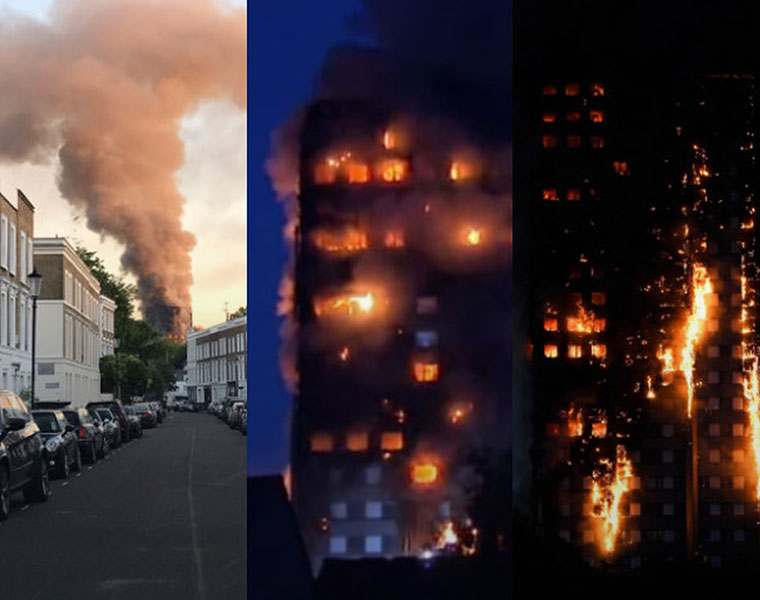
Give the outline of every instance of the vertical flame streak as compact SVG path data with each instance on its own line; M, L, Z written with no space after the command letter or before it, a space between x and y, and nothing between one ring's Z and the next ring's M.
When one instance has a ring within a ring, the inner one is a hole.
M609 460L601 460L600 465L604 468L594 472L592 489L593 517L601 520L601 531L600 548L604 554L609 554L614 551L620 528L620 505L624 494L630 490L633 469L632 464L623 445L617 445L616 450L616 457L614 469Z
M758 358L753 356L743 379L744 390L744 394L746 401L746 409L749 417L750 433L750 443L755 466L756 480L755 499L760 502L760 386L758 374Z
M687 385L687 415L691 419L694 394L693 373L696 355L696 349L704 331L704 326L707 319L707 295L712 292L712 285L704 265L694 264L692 275L692 295L691 310L686 325L685 337L679 365L679 369L684 375Z

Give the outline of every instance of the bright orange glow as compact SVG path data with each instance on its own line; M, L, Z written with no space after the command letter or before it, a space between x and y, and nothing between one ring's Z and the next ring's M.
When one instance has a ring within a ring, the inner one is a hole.
M321 185L334 183L337 177L337 169L333 166L325 162L326 163L320 163L315 166L314 173L314 182Z
M675 370L674 365L674 360L673 349L669 347L663 348L661 345L658 352L657 358L662 361L662 369L663 383L666 385L672 383L673 374Z
M400 248L404 247L405 243L404 232L400 230L390 230L385 233L384 240L384 244L386 248Z
M592 349L592 356L596 358L605 358L607 353L607 349L605 344L592 344L591 351Z
M600 96L604 96L604 92L605 92L603 84L599 83L592 83L590 86L591 95L596 97Z
M450 406L447 412L448 421L453 425L461 425L467 418L472 410L472 404L458 402Z
M432 362L414 362L413 368L415 381L423 383L426 382L434 382L438 380L439 376L439 364Z
M597 422L592 423L592 429L591 433L592 437L602 438L606 437L607 433L607 423L606 418L602 420Z
M542 144L544 148L555 148L557 145L557 137L554 135L546 134L542 136Z
M555 85L548 84L543 87L542 94L545 95L556 95L557 93L557 89Z
M605 145L605 138L602 136L591 136L590 140L591 144L591 147L597 149L603 148Z
M483 239L483 234L482 230L472 227L466 228L465 237L465 241L467 245L472 246L477 246L481 244Z
M369 181L370 175L369 167L367 164L355 162L352 162L347 164L347 178L350 183L365 183Z
M365 432L352 432L347 435L346 442L346 447L349 451L356 452L365 451L368 449L369 435Z
M365 183L369 181L370 173L368 165L353 158L351 152L346 151L338 155L332 155L327 157L321 162L316 165L314 171L314 181L318 184L327 184L334 183L339 175L352 184Z
M589 113L589 117L591 122L595 123L599 123L603 122L604 118L603 111L599 110L591 110Z
M341 361L343 362L347 362L349 358L350 354L349 346L345 346L339 351L338 355Z
M595 305L606 305L606 292L592 292L591 297L591 303Z
M394 451L402 450L404 446L403 435L401 432L387 432L381 434L381 450Z
M430 462L422 462L413 465L411 473L412 481L417 484L428 485L435 483L437 481L439 474L438 466L434 463Z
M581 115L580 111L575 110L571 110L566 112L566 121L571 122L576 122L580 121L581 117Z
M403 424L405 422L406 418L406 414L404 410L402 409L398 409L395 413L396 420L399 424Z
M390 150L398 148L400 144L401 138L400 132L390 127L384 131L382 140L383 146L386 150Z
M455 546L459 544L459 539L454 529L454 524L450 521L445 521L440 527L436 536L436 543L435 545L437 549L443 549L448 546Z
M575 333L591 333L594 329L594 325L595 321L593 312L585 309L580 301L576 303L578 309L575 317L567 317L567 331Z
M583 433L583 422L582 409L575 409L575 407L571 407L568 412L568 435L571 437L580 437Z
M336 231L319 230L315 232L312 238L315 245L322 250L333 253L347 253L360 251L368 248L368 241L366 233L360 230L353 228L349 228L342 231Z
M544 317L544 331L558 331L558 319L554 317Z
M544 112L542 118L543 122L550 123L552 123L556 121L556 114L551 112Z
M655 393L652 386L652 380L651 376L647 376L647 398L651 400L651 399L655 399Z
M545 200L550 200L555 201L559 199L558 193L556 188L544 188L542 194L542 198Z
M310 439L310 448L312 452L331 452L333 449L333 437L327 433L314 433Z
M594 471L592 494L593 517L600 520L600 548L603 553L609 554L614 551L620 527L620 505L623 495L631 489L631 482L633 475L633 468L624 446L618 445L616 449L616 458L614 466L607 458L600 461L600 468Z
M570 188L572 189L568 189L566 193L566 197L568 201L579 201L581 198L581 194L580 189L576 188Z
M606 329L606 318L593 318L593 332L604 332Z
M576 83L570 83L565 86L565 95L570 96L577 96L580 92L580 85Z
M409 165L407 161L402 159L395 158L393 159L387 159L380 162L377 169L378 174L381 180L387 182L399 182L404 180L408 177Z
M472 179L477 176L478 172L477 166L474 163L461 160L453 160L450 166L449 173L449 178L453 181L460 181Z
M568 345L568 358L582 358L582 347L579 345Z
M749 418L750 440L750 445L753 457L756 477L755 497L757 501L760 501L760 378L758 374L758 358L753 356L745 373L743 380L744 395L746 408Z
M630 175L630 171L629 166L627 162L618 161L614 161L613 164L614 171L619 175L626 176Z
M704 331L707 318L707 295L712 293L712 285L705 267L700 264L694 264L692 271L692 296L691 311L687 321L679 368L686 380L687 386L687 415L691 417L694 392L693 371L695 362L697 346Z
M363 294L353 294L349 293L339 294L318 302L315 304L315 311L318 316L325 314L341 315L351 317L362 315L369 315L376 308L377 301L373 293L367 292Z
M544 347L544 353L545 357L550 358L558 358L558 346L553 344L546 344Z

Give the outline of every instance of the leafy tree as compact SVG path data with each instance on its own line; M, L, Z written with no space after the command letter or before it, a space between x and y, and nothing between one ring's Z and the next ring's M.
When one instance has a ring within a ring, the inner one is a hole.
M233 319L247 315L247 307L243 306L241 306L234 312L228 317L231 319Z
M102 357L100 361L101 379L101 392L112 393L119 397L124 399L134 396L140 396L145 394L151 384L151 375L149 367L136 355L121 353Z

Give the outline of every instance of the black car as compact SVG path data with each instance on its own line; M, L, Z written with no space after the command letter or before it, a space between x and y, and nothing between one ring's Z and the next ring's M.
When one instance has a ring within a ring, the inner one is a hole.
M26 501L46 501L50 494L47 459L45 459L44 446L39 429L21 398L9 391L0 391L0 520L8 519L10 512L10 497L12 492L23 490Z
M118 419L120 424L121 438L122 442L127 442L135 436L130 431L126 412L124 407L119 400L105 400L103 401L90 402L86 406L88 410L96 408L108 408L114 416Z
M141 403L133 405L133 407L136 415L140 417L142 428L152 428L157 427L158 421L156 411L151 406L146 403Z
M109 451L108 441L102 429L95 424L87 409L83 408L77 408L75 409L64 409L63 413L67 421L74 427L77 434L80 451L88 462L94 463L98 457L103 457Z
M77 471L81 470L81 455L76 434L74 432L74 427L68 423L61 410L32 410L33 418L38 427L45 446L45 452L49 467L60 477L67 478L71 470Z
M121 446L122 437L120 423L118 419L113 415L110 409L101 407L93 407L89 409L89 411L93 418L97 418L103 423L103 427L109 440L110 447L115 448Z

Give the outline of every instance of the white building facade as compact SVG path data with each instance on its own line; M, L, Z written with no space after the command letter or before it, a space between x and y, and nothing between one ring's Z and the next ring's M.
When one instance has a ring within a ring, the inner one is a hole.
M109 355L113 355L115 351L115 322L114 320L116 307L116 303L111 299L100 294L99 301L99 357L103 357Z
M233 396L245 400L247 396L247 317L243 316L202 330L189 329L187 336L187 391L189 400L204 405Z
M37 364L36 397L42 401L70 402L72 406L83 406L92 401L97 401L100 396L100 382L99 359L107 344L103 342L105 329L101 322L108 319L103 316L105 303L101 300L99 283L68 241L64 238L36 238L34 242L34 259L38 271L43 277L37 312Z

